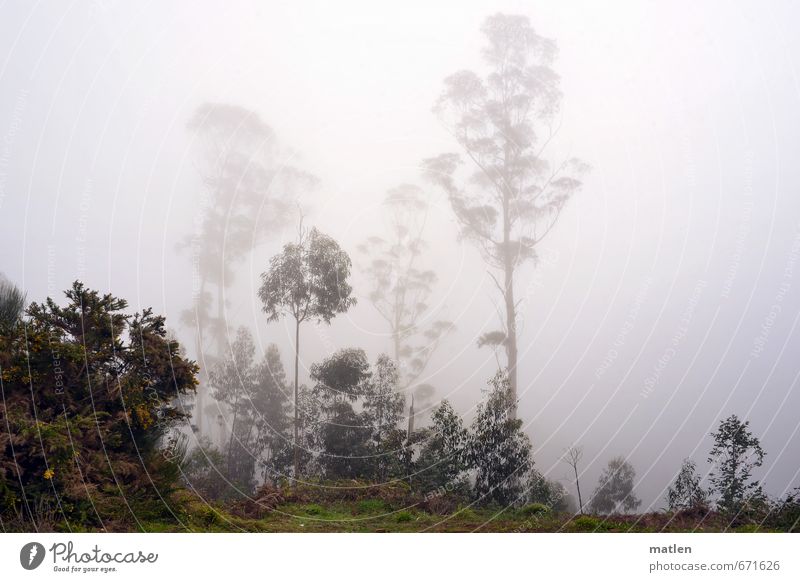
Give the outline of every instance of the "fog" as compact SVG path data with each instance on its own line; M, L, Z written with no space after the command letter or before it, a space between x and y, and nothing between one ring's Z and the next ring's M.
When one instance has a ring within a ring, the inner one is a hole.
M540 249L540 262L519 271L519 415L533 443L536 467L572 488L560 454L573 443L585 446L585 488L590 491L609 457L624 455L637 470L636 488L645 509L664 507L663 493L685 457L693 457L704 476L712 429L731 413L747 420L768 454L757 474L774 496L800 485L798 282L800 247L800 90L796 28L800 9L790 2L645 3L463 2L452 4L409 1L393 6L373 2L108 4L23 3L4 5L0 31L0 271L26 291L29 301L58 296L75 279L162 314L194 358L194 334L180 314L193 304L192 258L177 246L197 229L203 188L196 141L186 124L203 103L227 103L254 111L276 132L284 161L316 176L317 186L296 192L307 223L334 237L352 257L356 307L326 325L305 327L300 381L308 382L307 368L341 347L364 347L372 359L391 348L388 329L371 304L358 245L386 228L382 204L387 191L403 183L418 184L431 198L424 263L438 273L432 316L449 318L457 328L443 339L423 378L469 419L498 363L494 352L476 345L476 337L497 328L496 290L476 247L460 237L447 197L421 176L421 160L458 148L432 109L446 76L461 69L482 70L480 25L497 11L528 15L536 32L558 43L557 70L564 96L554 156L578 156L592 168ZM297 236L295 218L281 221L235 268L235 280L226 293L225 319L231 333L240 325L250 326L261 349L276 342L289 369L295 332L290 320L268 324L256 293L269 258Z

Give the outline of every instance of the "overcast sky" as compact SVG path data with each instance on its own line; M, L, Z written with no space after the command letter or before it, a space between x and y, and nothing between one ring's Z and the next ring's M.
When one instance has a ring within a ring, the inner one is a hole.
M191 303L191 265L175 244L193 229L201 183L186 121L202 102L226 102L255 110L295 153L292 162L318 175L321 185L301 198L310 222L336 238L355 257L356 244L381 229L380 203L387 189L411 181L429 189L435 205L429 227L430 265L441 274L434 300L457 325L430 368L430 381L468 418L496 364L492 352L476 348L475 336L497 327L492 284L475 249L459 239L445 198L421 180L421 159L457 149L431 111L444 77L464 67L481 71L482 19L498 11L527 14L538 33L557 41L564 99L557 154L578 156L593 168L543 248L543 264L520 274L517 293L526 298L521 317L520 414L534 443L536 466L555 479L568 474L557 457L572 442L586 446L586 490L592 490L603 464L614 455L627 455L638 471L638 494L655 509L664 505L663 491L685 457L692 456L705 472L710 430L731 412L748 419L768 454L759 474L775 496L800 483L798 352L800 348L800 162L799 5L791 2L335 2L102 3L20 2L0 3L0 270L26 290L30 301L58 294L75 278L128 299L135 310L152 305L191 347L191 330L180 327L179 313ZM295 235L289 224L240 265L228 312L230 325L249 324L262 346L276 341L288 363L291 345L285 324L267 324L254 293L269 256ZM386 330L363 295L358 307L329 327L306 332L305 367L338 347L363 346L373 357L389 346ZM355 293L368 292L355 260Z

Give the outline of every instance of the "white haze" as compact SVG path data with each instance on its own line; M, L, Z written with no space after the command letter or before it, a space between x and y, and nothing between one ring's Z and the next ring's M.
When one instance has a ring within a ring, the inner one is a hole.
M380 203L386 190L403 182L422 182L419 161L457 148L431 112L444 77L462 68L480 68L480 24L495 11L527 14L538 33L557 40L564 98L559 150L587 161L593 170L544 246L542 264L519 277L518 292L526 297L520 343L520 414L532 439L538 468L555 479L567 477L558 455L573 442L586 446L584 487L590 491L609 457L627 455L637 470L637 493L653 508L663 507L663 491L687 455L705 470L710 430L732 412L749 420L768 455L759 473L774 496L800 484L800 456L798 368L800 300L800 86L798 72L800 7L790 2L460 2L78 3L18 1L0 7L0 270L26 290L30 301L58 295L76 278L129 300L133 309L153 306L191 347L191 330L180 326L179 313L191 303L191 264L175 244L193 229L201 186L186 122L198 105L212 100L254 109L298 155L293 162L319 176L320 188L301 197L310 222L336 238L353 257L359 305L328 328L306 329L303 362L306 367L338 347L363 346L372 357L390 348L385 328L370 305L358 267L357 244L381 227ZM441 276L435 297L458 330L448 337L430 369L430 381L468 417L496 366L493 352L476 348L475 337L497 327L492 284L475 248L459 239L445 198L433 190L436 207L429 225L430 263ZM231 327L250 325L262 346L277 342L288 365L292 334L284 324L267 324L254 293L268 258L295 234L289 223L239 267L227 314Z

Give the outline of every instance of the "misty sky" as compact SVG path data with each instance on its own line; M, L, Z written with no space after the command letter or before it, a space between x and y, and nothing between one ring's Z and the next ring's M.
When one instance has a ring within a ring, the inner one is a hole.
M363 346L373 358L390 347L387 332L368 300L355 246L381 229L381 202L387 189L408 181L428 189L435 207L428 227L429 265L439 271L436 304L457 326L431 365L429 381L468 418L496 364L493 352L475 347L477 335L497 328L493 286L475 248L459 240L446 198L421 179L419 161L457 148L431 110L444 77L462 68L482 70L480 24L495 11L528 14L537 33L557 41L564 99L557 154L581 157L593 169L542 248L542 265L522 271L516 291L526 298L521 317L520 414L532 439L537 467L552 478L565 479L568 467L557 462L563 448L577 442L586 448L585 491L593 489L601 468L612 455L628 456L638 472L637 493L654 508L663 507L663 492L684 457L693 456L704 473L712 428L731 412L749 420L768 455L759 473L774 496L800 484L800 330L800 79L800 7L790 2L400 2L171 3L25 2L0 3L0 271L27 291L29 301L57 295L75 279L129 299L132 309L153 306L191 347L191 330L180 326L179 313L191 304L191 264L175 245L193 229L201 184L187 120L204 101L231 103L257 111L293 153L289 161L319 176L319 188L301 195L308 222L335 237L354 258L354 287L360 304L328 328L307 328L303 359L305 367L341 347ZM269 257L296 234L289 223L239 265L227 315L230 326L250 325L262 346L275 341L289 363L291 330L283 323L267 324L255 294Z

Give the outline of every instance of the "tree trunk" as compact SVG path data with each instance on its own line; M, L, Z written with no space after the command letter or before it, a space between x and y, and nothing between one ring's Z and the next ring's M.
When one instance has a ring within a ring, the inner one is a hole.
M410 441L414 430L414 418L415 414L414 403L414 397L413 392L411 396L411 401L409 409L408 423L407 434L407 441Z
M573 467L575 472L576 482L576 486L578 495L579 507L579 512L582 516L583 512L583 507L580 489L579 482L577 467L577 462Z
M383 417L382 419L383 409L382 400L379 400L377 415L378 419L377 434L377 443L380 451L380 449L383 443L383 436L382 432L383 424ZM382 483L385 477L385 457L381 451L378 464L379 472L379 479Z
M298 409L299 377L299 338L300 320L296 319L295 355L294 376L294 415L293 438L293 448L294 484L296 487L299 477L299 458L298 435L298 426L299 422Z
M238 398L234 405L234 411L232 424L230 437L229 438L227 460L227 469L228 467L227 476L228 479L235 482L235 479L233 479L232 470L233 465L232 462L232 446L235 435L235 431L237 419L238 409Z
M217 313L215 331L216 350L217 358L222 359L222 355L226 353L228 347L225 345L227 338L227 327L224 323L224 288L222 278L222 273L220 273L220 280L217 286ZM224 434L223 425L219 423L219 447L224 446ZM222 402L218 405L225 410L226 408ZM230 412L228 409L226 412Z
M199 297L195 302L195 306L197 323L196 349L198 362L204 362L204 357L203 351L204 347L204 341L205 311L201 311L203 305L202 301L205 290L205 276L202 275L199 293ZM205 390L207 389L208 379L204 366L200 372L201 384L197 387L195 403L196 408L195 413L196 417L195 424L197 428L198 435L202 436L204 427L205 401Z
M517 360L518 356L517 349L516 310L514 295L514 270L515 266L512 260L512 258L507 245L506 250L504 277L504 294L506 313L506 340L507 370L512 400L512 406L510 412L510 417L515 420L517 416L517 402L518 398L517 381Z
M216 336L218 352L220 355L225 353L225 344L227 327L224 323L224 289L223 284L220 280L217 290L218 295L217 300L217 323Z
M507 371L512 400L511 409L508 414L513 421L517 418L517 402L518 398L517 379L517 345L516 308L514 294L514 272L518 258L518 254L512 251L512 225L510 205L513 198L512 194L505 186L502 204L503 228L503 259L504 281L503 295L505 303L506 319L506 341L505 345L507 358ZM511 144L507 143L504 158L506 167L511 156L509 148ZM511 180L504 178L504 185L510 184Z

